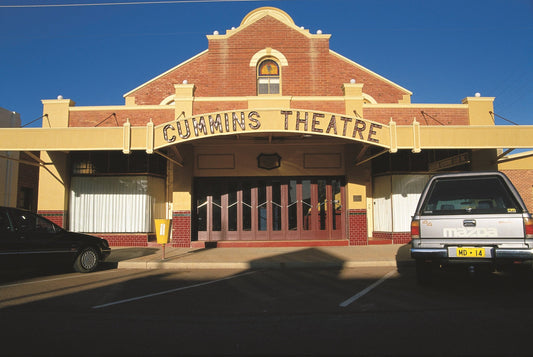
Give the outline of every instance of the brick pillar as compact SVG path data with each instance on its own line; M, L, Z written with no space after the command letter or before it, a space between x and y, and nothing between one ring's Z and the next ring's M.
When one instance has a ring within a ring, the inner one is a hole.
M356 245L368 245L367 230L367 214L366 210L362 209L350 209L348 213L349 217L349 228L348 235L349 241L351 246Z
M172 236L171 247L183 247L188 248L191 244L191 211L173 211L172 222Z

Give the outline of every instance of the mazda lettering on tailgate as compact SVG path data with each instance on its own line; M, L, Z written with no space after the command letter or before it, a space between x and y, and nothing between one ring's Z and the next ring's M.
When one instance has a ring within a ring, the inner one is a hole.
M451 238L458 237L462 238L467 237L478 237L482 238L491 237L497 237L498 232L496 228L463 228L443 228L443 236L447 238Z

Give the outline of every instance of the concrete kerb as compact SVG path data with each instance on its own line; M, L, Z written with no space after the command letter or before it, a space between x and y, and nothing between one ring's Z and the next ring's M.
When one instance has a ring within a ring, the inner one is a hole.
M122 258L115 261L119 269L170 269L179 270L222 269L244 270L259 269L296 269L315 268L334 269L369 267L397 267L409 265L413 262L409 255L409 245L387 245L385 246L334 247L280 248L215 248L211 249L175 248L166 248L165 259L162 259L162 252L160 248L151 248L150 254L128 258L127 254L122 254ZM122 253L127 253L127 248L113 248L116 249L123 249Z
M384 260L380 261L359 261L345 262L341 264L334 262L260 262L256 263L242 262L169 262L165 261L127 262L118 262L118 269L158 269L181 270L219 269L239 270L262 269L297 269L316 268L329 269L340 268L383 267L394 267L398 265L398 262L389 260L387 261Z

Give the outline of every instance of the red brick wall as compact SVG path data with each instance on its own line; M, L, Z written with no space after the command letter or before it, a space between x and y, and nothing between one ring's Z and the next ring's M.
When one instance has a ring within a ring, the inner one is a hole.
M410 242L411 241L411 237L410 232L373 232L373 237L379 239L386 239L391 240L393 244L406 244Z
M294 96L313 95L339 95L327 92L329 88L324 84L330 80L327 75L329 48L329 39L311 39L299 32L291 29L287 25L267 16L250 25L243 30L226 39L213 39L209 41L209 87L204 95L211 96L251 96L256 95L256 82L255 67L250 67L250 61L255 53L269 47L281 52L287 58L288 66L281 66L282 94Z
M132 126L143 126L150 121L150 117L155 125L173 121L175 118L174 106L169 106L168 109L156 110L138 109L140 110L108 110L96 111L92 110L84 111L71 111L69 115L69 127L93 127L101 123L98 127L116 127L118 121L118 126L122 126L128 118ZM116 113L116 121L112 114L112 113Z
M329 95L343 95L341 85L344 83L350 83L350 79L355 79L357 83L364 83L363 92L373 97L379 103L396 103L403 99L403 95L408 93L389 83L349 63L334 55L330 55L328 66L329 87L328 90Z
M248 103L245 101L230 101L226 102L199 102L195 103L193 110L193 115L196 115L206 113L210 113L222 111L229 111L243 109L241 110L246 110L248 107Z
M174 247L190 247L191 243L191 211L173 211L172 226L172 238L171 245Z
M345 113L345 105L344 101L303 101L297 100L299 101L291 101L291 108L309 110L323 111L327 112L338 113ZM352 116L355 114L353 113L349 113L346 115Z
M66 228L66 213L65 211L57 210L39 210L37 213L41 215L59 226L63 228Z
M502 170L509 178L518 191L527 207L529 212L533 212L533 170Z
M289 66L281 66L281 84L282 96L343 96L342 84L349 83L352 78L360 83L364 83L364 91L381 103L397 103L406 93L395 86L330 53L328 38L310 38L268 15L227 38L213 38L209 40L208 51L157 79L131 94L136 97L136 104L158 104L166 97L175 93L174 84L182 83L185 79L196 87L194 95L198 97L250 96L256 96L256 67L250 67L250 61L255 53L266 48L271 48L280 52L286 57ZM344 104L337 104L338 108L332 109L331 105L317 108L316 103L309 103L309 109L344 112ZM194 113L206 112L201 102L194 102ZM216 109L223 110L236 108L236 103L230 103L232 107Z
M348 213L349 217L349 221L348 238L350 242L350 245L368 245L367 228L367 219L366 210L359 209L359 210L351 209Z
M135 97L136 104L141 105L159 104L162 100L171 95L175 94L174 84L181 84L186 79L188 83L196 85L195 96L207 96L206 92L208 80L210 75L208 71L208 54L204 53L185 64L173 70L136 91L131 95ZM221 92L219 96L223 95Z
M141 247L149 245L148 244L149 233L126 233L112 234L99 233L95 234L90 234L96 236L103 238L107 240L110 246L119 246L124 247L128 246L135 247Z
M365 119L388 124L391 117L396 124L401 125L411 125L414 117L422 125L441 125L439 122L445 125L469 125L468 110L460 108L437 108L433 109L427 108L377 108L365 107L363 115ZM420 111L423 111L431 116L426 115L425 118ZM433 119L434 118L438 120L438 122Z

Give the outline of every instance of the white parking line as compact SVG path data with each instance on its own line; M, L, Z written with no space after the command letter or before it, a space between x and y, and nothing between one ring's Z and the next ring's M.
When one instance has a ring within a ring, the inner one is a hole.
M92 307L92 309L98 309L120 304L157 296L185 290L198 287L207 285L243 276L255 273L257 271L250 271L244 273L228 277L197 284L168 290L136 297L126 299L117 301L95 306Z
M344 301L339 304L340 307L346 307L354 302L381 284L394 274L396 273L396 270L391 270L379 280L375 282L366 288L355 295Z

